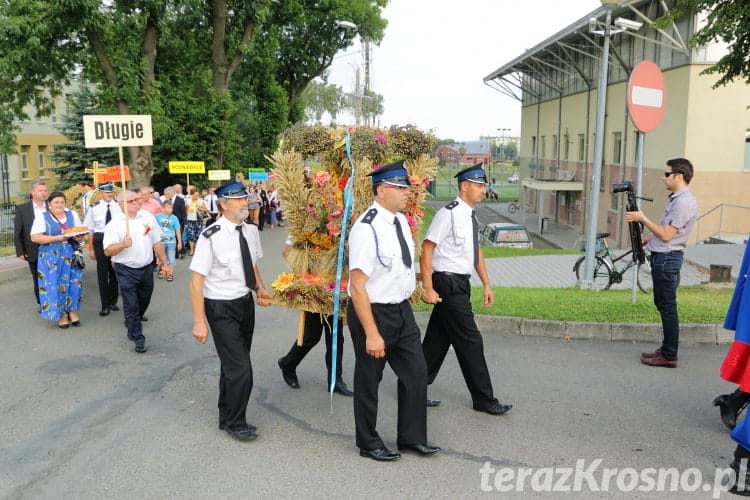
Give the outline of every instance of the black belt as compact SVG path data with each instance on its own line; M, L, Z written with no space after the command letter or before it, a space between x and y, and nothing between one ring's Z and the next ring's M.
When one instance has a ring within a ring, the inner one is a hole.
M449 277L463 278L470 279L472 275L468 274L462 274L444 271L434 271L433 274L437 274L442 275Z
M652 251L651 254L664 254L666 255L671 254L675 254L679 253L680 254L684 253L683 250L672 250L674 251L664 252L656 252Z

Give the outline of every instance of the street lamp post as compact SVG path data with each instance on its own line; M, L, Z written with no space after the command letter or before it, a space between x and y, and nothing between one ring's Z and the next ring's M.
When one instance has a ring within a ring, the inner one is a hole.
M512 129L508 128L496 128L498 129L496 130L500 132L502 151L502 156L501 161L505 161L506 157L505 152L505 147L506 143L505 139L506 137L506 133L510 131Z
M603 36L602 56L599 77L595 134L595 141L593 173L591 188L591 200L589 212L585 254L585 262L583 278L577 283L580 289L589 289L593 287L593 277L595 261L595 247L597 227L600 188L602 175L604 122L605 118L608 75L608 67L610 36L615 33L621 32L622 29L613 28L611 24L612 11L619 4L619 0L601 0L602 4L606 10L605 22L602 30L596 30L596 20L592 18L591 27L591 32Z

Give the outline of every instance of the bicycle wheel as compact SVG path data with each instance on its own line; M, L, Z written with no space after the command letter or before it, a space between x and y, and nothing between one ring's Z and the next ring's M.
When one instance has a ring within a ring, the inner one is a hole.
M516 212L517 208L518 208L516 204L512 202L511 201L508 205L508 210L511 214Z
M649 294L653 287L653 283L651 271L650 259L648 257L643 264L641 264L638 270L637 283L639 289L644 293Z
M609 263L600 257L597 256L595 262L593 280L593 289L598 290L606 290L610 288L611 284L611 273L612 271ZM585 256L581 256L576 262L574 266L574 270L578 281L582 280L585 270Z

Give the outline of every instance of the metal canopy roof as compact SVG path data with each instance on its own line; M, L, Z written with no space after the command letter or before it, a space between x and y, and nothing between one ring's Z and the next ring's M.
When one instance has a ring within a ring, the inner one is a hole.
M545 87L558 96L566 94L561 78L566 77L581 81L589 89L597 85L598 71L602 48L601 38L589 33L589 18L603 20L606 16L606 8L602 6L535 46L483 78L484 83L504 94L523 102L524 93L538 100L544 98L539 92L540 87ZM666 29L657 29L652 26L654 20L670 10L665 0L624 0L612 11L612 19L623 17L643 22L644 26L636 32L625 30L622 34L689 55L690 50L675 24ZM617 44L612 44L610 51L612 59L609 63L619 65L628 75L632 69L626 61L630 59L619 52ZM585 59L592 59L597 64L580 64ZM650 30L652 37L645 36Z

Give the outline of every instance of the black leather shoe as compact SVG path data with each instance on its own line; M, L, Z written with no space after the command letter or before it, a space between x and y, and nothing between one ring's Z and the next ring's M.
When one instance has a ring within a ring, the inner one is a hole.
M142 316L141 320L142 322L146 322L149 321L148 317L144 315L145 316Z
M248 426L244 426L238 429L231 429L227 427L224 429L230 436L236 440L244 442L248 442L254 440L259 436Z
M335 385L334 388L334 392L342 395L350 397L353 396L354 392L350 389L349 388L343 380L339 380Z
M245 426L250 432L258 434L257 433L257 427L254 425L250 424L246 424L246 426ZM225 424L221 421L218 426L219 430L224 430L225 428Z
M735 427L737 418L740 412L733 403L732 399L730 394L725 394L717 397L712 402L713 406L719 406L721 420L728 429L733 430Z
M486 406L482 406L474 405L473 408L474 410L487 413L493 415L501 415L507 412L514 407L512 404L503 404L498 402Z
M413 451L419 454L424 455L430 455L436 453L442 449L436 446L431 446L424 444L407 445L403 445L399 444L397 448L401 451Z
M144 345L136 345L134 349L135 352L138 353L143 353L147 352L148 348Z
M394 452L384 447L374 450L370 450L360 449L360 456L364 457L371 458L377 461L395 461L400 459L401 457L400 453Z
M426 399L426 406L429 407L436 407L440 405L441 404L441 400L433 399Z
M294 389L299 389L300 387L296 374L295 370L291 370L284 367L282 363L281 357L278 361L278 365L282 372L283 379L288 386Z
M113 304L108 308L112 311L118 311L121 309L115 304Z
M104 307L100 310L99 315L102 316L106 316L110 314L110 307Z

